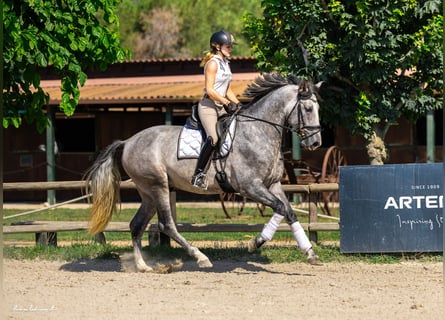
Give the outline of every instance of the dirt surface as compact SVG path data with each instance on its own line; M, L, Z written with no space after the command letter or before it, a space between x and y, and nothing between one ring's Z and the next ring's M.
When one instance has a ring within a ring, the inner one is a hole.
M193 261L185 261L181 269L167 274L153 274L133 273L130 256L123 256L118 259L65 262L4 260L4 310L6 319L164 319L175 320L202 319L249 320L272 319L408 319L423 320L443 319L444 309L442 263L426 263L412 262L384 265L373 265L361 263L347 264L329 263L316 267L300 262L284 264L262 264L245 261L214 261L214 269L199 270Z
M329 263L316 267L300 262L284 264L267 264L244 261L213 261L215 268L200 270L192 260L184 262L182 268L167 274L152 274L135 273L131 255L127 254L117 259L104 260L58 261L31 261L3 260L3 293L0 309L0 319L108 319L191 320L210 319L215 320L312 319L341 320L356 319L429 320L444 319L444 302L443 264L411 262L397 264L375 265L360 263L347 264ZM151 261L153 266L160 261Z

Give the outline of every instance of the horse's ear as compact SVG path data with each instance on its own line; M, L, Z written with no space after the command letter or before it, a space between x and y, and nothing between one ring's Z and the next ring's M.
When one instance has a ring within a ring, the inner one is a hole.
M314 85L315 86L315 88L320 89L322 84L325 82L323 81L321 81Z
M304 92L307 91L307 84L305 80L304 79L301 83L300 90L300 92Z

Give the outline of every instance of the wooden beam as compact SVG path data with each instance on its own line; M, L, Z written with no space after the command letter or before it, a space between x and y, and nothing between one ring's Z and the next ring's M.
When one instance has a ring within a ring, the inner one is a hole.
M3 226L3 234L24 233L61 232L64 231L84 231L88 230L88 221L33 221L7 226ZM261 232L265 224L205 224L177 223L178 232ZM302 223L303 229L314 231L334 231L339 230L339 223ZM106 232L130 232L129 222L110 222L104 230ZM159 232L157 224L149 224L145 230L149 232ZM276 231L281 232L291 231L287 224L281 224Z
M39 182L9 182L3 183L3 191L23 191L34 190L34 191L55 189L60 190L72 190L85 188L85 181L58 181L50 182L43 181ZM314 183L309 185L289 184L282 185L283 190L286 192L296 192L305 193L338 191L339 189L338 183L322 183L318 184ZM122 181L120 185L121 189L135 189L135 184L131 181Z
M58 181L50 182L42 181L40 182L11 182L3 183L3 191L25 191L32 190L34 191L55 189L60 190L69 190L84 189L86 184L85 181ZM120 185L121 189L135 189L135 184L131 181L122 181Z

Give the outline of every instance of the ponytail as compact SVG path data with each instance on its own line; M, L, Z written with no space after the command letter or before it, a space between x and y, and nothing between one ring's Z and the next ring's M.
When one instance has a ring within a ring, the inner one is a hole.
M200 64L200 67L204 67L209 60L214 56L214 53L210 51L208 51L204 57Z

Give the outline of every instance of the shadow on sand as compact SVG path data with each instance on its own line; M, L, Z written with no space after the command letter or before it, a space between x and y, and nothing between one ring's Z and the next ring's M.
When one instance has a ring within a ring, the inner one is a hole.
M242 274L251 273L257 273L264 272L274 274L283 274L283 272L274 271L270 263L245 260L243 261L226 259L213 261L213 268L199 268L196 262L190 259L184 261L176 259L166 258L148 258L145 254L144 258L148 266L156 270L163 270L156 273L194 272L217 273L225 273L229 272ZM80 259L69 262L61 266L60 270L71 272L126 272L128 273L137 272L134 261L132 252L126 252L115 258L103 259ZM286 272L285 275L310 276L314 276L310 274L304 274L296 272ZM165 271L167 269L170 271Z

